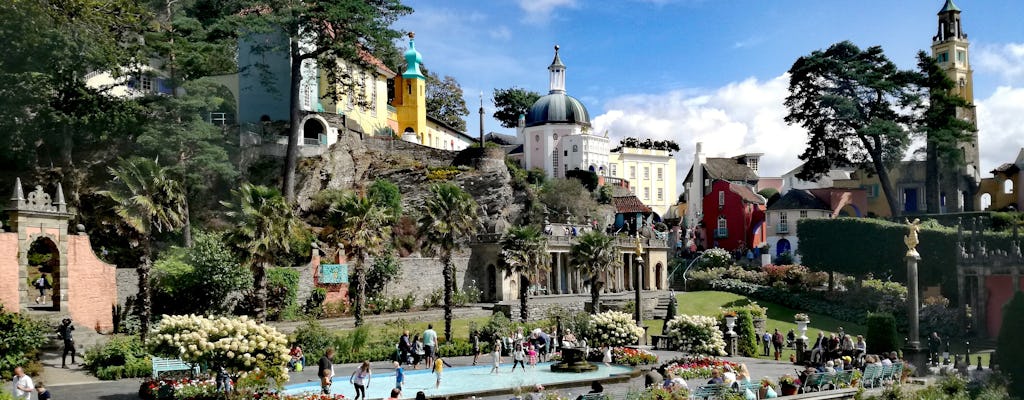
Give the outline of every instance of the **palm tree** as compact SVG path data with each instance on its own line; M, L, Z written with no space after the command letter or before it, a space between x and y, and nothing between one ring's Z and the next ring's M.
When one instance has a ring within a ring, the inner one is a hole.
M183 225L185 197L181 183L169 176L168 169L159 165L156 161L140 158L120 159L117 166L108 168L113 177L110 188L98 193L114 201L113 210L121 220L124 233L133 237L131 244L141 247L142 255L138 267L138 299L141 311L140 322L140 335L143 341L148 333L152 310L149 278L152 261L152 245L154 233L167 232L178 229Z
M454 184L447 182L433 184L423 206L422 215L418 222L418 236L423 239L422 252L429 257L437 257L443 265L445 325L445 333L447 340L451 340L452 310L452 297L454 289L454 267L450 261L460 239L475 232L477 225L477 203L470 195Z
M531 226L510 228L501 242L502 249L500 263L505 272L506 277L521 277L519 287L520 309L520 317L523 323L528 320L528 285L532 283L538 274L549 270L550 255L547 251L546 240L537 227Z
M352 192L346 192L338 201L331 205L327 219L327 237L330 242L341 244L346 252L346 258L354 263L356 275L356 299L354 309L356 327L362 325L366 293L366 260L368 255L378 255L386 249L391 239L391 225L393 218L385 204L378 203L369 197L358 195Z
M238 189L231 192L236 199L235 203L221 202L228 210L226 214L233 220L235 227L228 232L227 239L243 257L243 262L253 270L255 294L255 310L256 318L262 321L267 317L267 269L274 265L275 260L290 250L290 238L299 230L299 224L291 208L277 189L264 186L245 183Z
M588 282L590 286L592 306L592 313L600 313L599 295L604 283L600 281L601 274L609 272L620 266L622 262L620 255L612 237L600 231L592 230L580 236L570 250L570 266L576 268L582 273L590 276Z

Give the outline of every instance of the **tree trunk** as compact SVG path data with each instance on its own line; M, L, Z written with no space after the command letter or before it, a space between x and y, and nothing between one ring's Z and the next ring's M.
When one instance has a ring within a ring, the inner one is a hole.
M289 128L288 141L283 176L282 191L289 204L295 201L296 172L298 153L298 143L301 130L301 112L299 95L302 77L301 72L302 59L299 58L299 43L293 40L290 45L292 55L291 59L290 78Z
M255 264L253 272L255 293L255 316L258 321L265 322L267 318L267 265L261 262L256 264Z
M151 259L152 249L150 239L145 237L143 247L143 254L140 260L140 264L137 269L138 277L138 293L137 298L140 311L140 339L144 344L150 327L150 323L152 312L152 307L150 285L149 279L150 275Z
M939 176L940 172L937 147L933 140L927 140L926 149L926 172L925 189L926 209L929 214L936 214L941 212L940 190L939 187L940 180Z
M183 197L183 216L184 221L182 230L184 246L187 248L193 247L193 241L191 225L190 212L190 203L188 199L188 190L189 189L185 188L185 194Z
M833 271L829 271L828 274L828 291L830 292L834 291L835 285L835 281L834 276L835 272Z
M521 322L526 323L528 320L529 315L528 304L528 292L530 281L525 275L520 275L519 295L520 299L520 316Z
M592 314L600 313L600 306L599 299L600 295L601 285L598 279L598 275L594 274L591 278L590 284L591 288Z
M454 267L451 261L451 255L443 255L441 258L443 265L444 297L445 338L447 343L452 340L453 299L454 283Z
M355 320L355 326L360 326L364 323L363 318L366 301L366 295L365 291L366 285L366 275L365 264L361 258L356 265L356 281L355 283L356 297L353 311Z
M883 155L881 139L876 136L870 139L862 135L859 138L871 157L872 164L878 174L879 182L885 196L893 218L899 217L901 212L897 198L898 193L895 193Z

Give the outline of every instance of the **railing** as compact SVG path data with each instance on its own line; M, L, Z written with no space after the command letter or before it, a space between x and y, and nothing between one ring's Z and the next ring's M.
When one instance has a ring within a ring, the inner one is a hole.
M308 138L304 137L303 140L302 145L307 146L317 146L321 145L321 139L319 138Z

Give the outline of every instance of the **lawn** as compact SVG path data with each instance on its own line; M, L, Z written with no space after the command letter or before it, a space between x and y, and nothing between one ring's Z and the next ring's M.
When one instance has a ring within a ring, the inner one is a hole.
M392 340L397 342L404 329L408 329L411 335L421 335L427 328L428 324L432 324L435 331L437 331L443 342L444 340L444 320L420 322L409 322L399 317L401 314L396 314L395 320L383 323L368 323L364 325L370 329L371 341L381 341ZM452 333L454 338L468 341L469 337L469 327L472 322L478 326L482 326L487 323L490 317L478 317L474 318L452 319ZM335 332L347 332L353 329L336 329Z

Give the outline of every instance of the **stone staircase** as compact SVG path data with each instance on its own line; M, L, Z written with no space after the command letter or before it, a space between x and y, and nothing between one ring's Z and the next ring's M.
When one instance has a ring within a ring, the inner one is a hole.
M670 301L670 297L666 296L659 296L657 303L651 316L652 319L663 319L666 315Z

